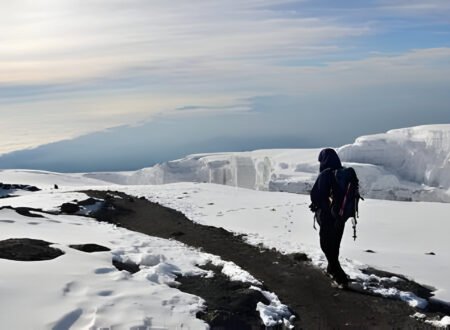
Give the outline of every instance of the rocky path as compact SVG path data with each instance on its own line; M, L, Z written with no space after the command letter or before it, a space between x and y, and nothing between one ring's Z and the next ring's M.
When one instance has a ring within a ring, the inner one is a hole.
M113 198L106 191L87 191L90 196L107 200L111 207L105 208L96 215L97 219L114 223L127 229L162 238L171 238L233 262L249 272L264 284L268 290L276 293L282 302L290 307L298 316L295 325L297 329L332 329L349 328L354 329L381 328L385 329L399 328L403 329L412 328L416 329L425 326L410 317L415 311L403 302L332 288L329 280L320 270L313 266L300 255L284 255L274 250L262 249L245 243L242 238L221 228L201 225L192 222L179 212L148 201L144 199L133 198L121 193L113 193L122 198Z

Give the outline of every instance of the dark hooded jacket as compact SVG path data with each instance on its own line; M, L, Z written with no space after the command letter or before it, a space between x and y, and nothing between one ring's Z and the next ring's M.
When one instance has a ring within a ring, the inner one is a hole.
M321 151L319 155L318 160L320 163L320 172L322 172L327 169L332 169L330 170L338 169L342 168L342 165L338 155L337 154L335 150L330 148L326 148Z
M320 173L313 187L310 195L312 204L323 211L330 211L330 197L332 186L333 174L333 170L342 168L341 162L335 150L330 148L326 148L321 151L319 155L318 159L320 163Z

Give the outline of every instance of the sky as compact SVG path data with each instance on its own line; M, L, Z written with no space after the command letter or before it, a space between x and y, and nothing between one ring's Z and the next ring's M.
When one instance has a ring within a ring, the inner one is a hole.
M35 168L68 171L135 169L195 152L236 151L264 148L339 146L351 142L360 135L382 132L394 128L437 123L450 123L450 0L370 0L366 1L294 0L91 0L0 0L0 116L0 167Z

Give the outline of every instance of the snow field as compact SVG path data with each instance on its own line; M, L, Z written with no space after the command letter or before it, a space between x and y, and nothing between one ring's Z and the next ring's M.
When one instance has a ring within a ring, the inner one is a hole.
M341 248L342 264L349 275L367 281L375 281L360 271L368 265L387 271L404 275L420 283L436 288L435 298L450 302L450 288L448 280L450 273L450 243L446 237L450 226L446 215L450 213L450 205L442 203L419 203L373 200L367 200L361 203L361 217L358 224L358 238L354 242L352 237L353 233L350 222L347 224ZM308 206L310 197L303 195L257 191L220 185L187 183L178 183L158 186L133 186L119 188L130 195L143 196L153 201L182 212L190 219L201 224L222 227L233 232L246 234L248 242L255 245L261 244L269 248L274 248L285 253L305 252L320 267L325 269L326 261L319 247L318 232L313 229L313 218ZM384 293L390 296L398 296L414 306L423 306L423 301L416 297L412 298L391 290ZM370 249L376 253L364 252ZM432 251L436 255L426 255Z
M157 285L165 279L167 270L158 263L147 269L158 275L156 279L131 276L126 272L120 272L112 266L112 252L103 252L90 254L69 248L69 244L97 243L112 248L114 252L126 248L142 249L141 255L148 255L150 250L156 249L163 243L156 239L146 238L145 244L136 237L131 237L123 231L110 225L96 223L89 219L73 216L46 216L47 219L22 217L11 210L1 210L0 218L14 221L14 223L1 222L1 239L26 237L45 240L56 243L54 246L64 251L64 255L53 260L36 262L21 262L1 259L0 290L2 297L9 297L0 301L2 327L10 329L64 329L111 328L128 329L132 327L150 326L157 329L183 327L187 329L207 329L206 324L195 318L195 313L202 308L203 301L197 297L183 293L166 285ZM193 265L187 269L187 262L177 267L190 272L198 271ZM173 253L186 253L184 248L176 246ZM10 317L19 313L25 313L26 317Z
M38 328L43 329L74 329L101 328L128 329L132 327L147 327L153 329L207 329L208 325L194 316L204 307L204 301L199 297L176 290L176 276L213 276L212 272L205 271L196 266L210 262L217 266L223 266L223 273L233 280L248 282L257 285L262 284L247 272L231 262L223 261L219 257L198 251L176 241L161 239L133 232L88 218L77 216L43 214L46 218L31 218L22 216L9 209L2 209L0 213L0 239L17 238L29 238L40 239L55 243L53 246L64 251L64 255L49 261L23 262L0 259L0 295L9 298L0 300L1 315L0 324L10 329ZM15 198L15 206L31 206L48 210L55 210L59 203L87 199L86 195L79 193L67 193L42 192ZM262 318L264 322L284 322L289 325L290 313L286 313L287 307L281 303L275 295L263 292L272 298L269 305L258 305L261 316L271 314L271 319ZM111 248L112 252L87 253L72 249L67 245L94 243ZM125 262L130 261L140 264L140 271L133 275L125 271L118 271L112 264L112 258ZM11 318L20 311L24 311L27 316L23 318Z
M61 188L67 187L96 186L105 185L107 182L99 180L87 178L80 174L73 174L50 172L46 171L13 169L15 170L0 170L0 182L11 184L23 184L36 186L43 190L53 190L54 185L57 184Z

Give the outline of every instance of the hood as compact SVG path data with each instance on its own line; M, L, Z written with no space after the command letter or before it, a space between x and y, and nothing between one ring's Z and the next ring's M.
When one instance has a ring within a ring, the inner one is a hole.
M342 165L338 155L337 154L335 150L330 148L326 148L321 151L319 155L318 160L320 163L320 172L321 172L327 169L337 169L342 168Z

